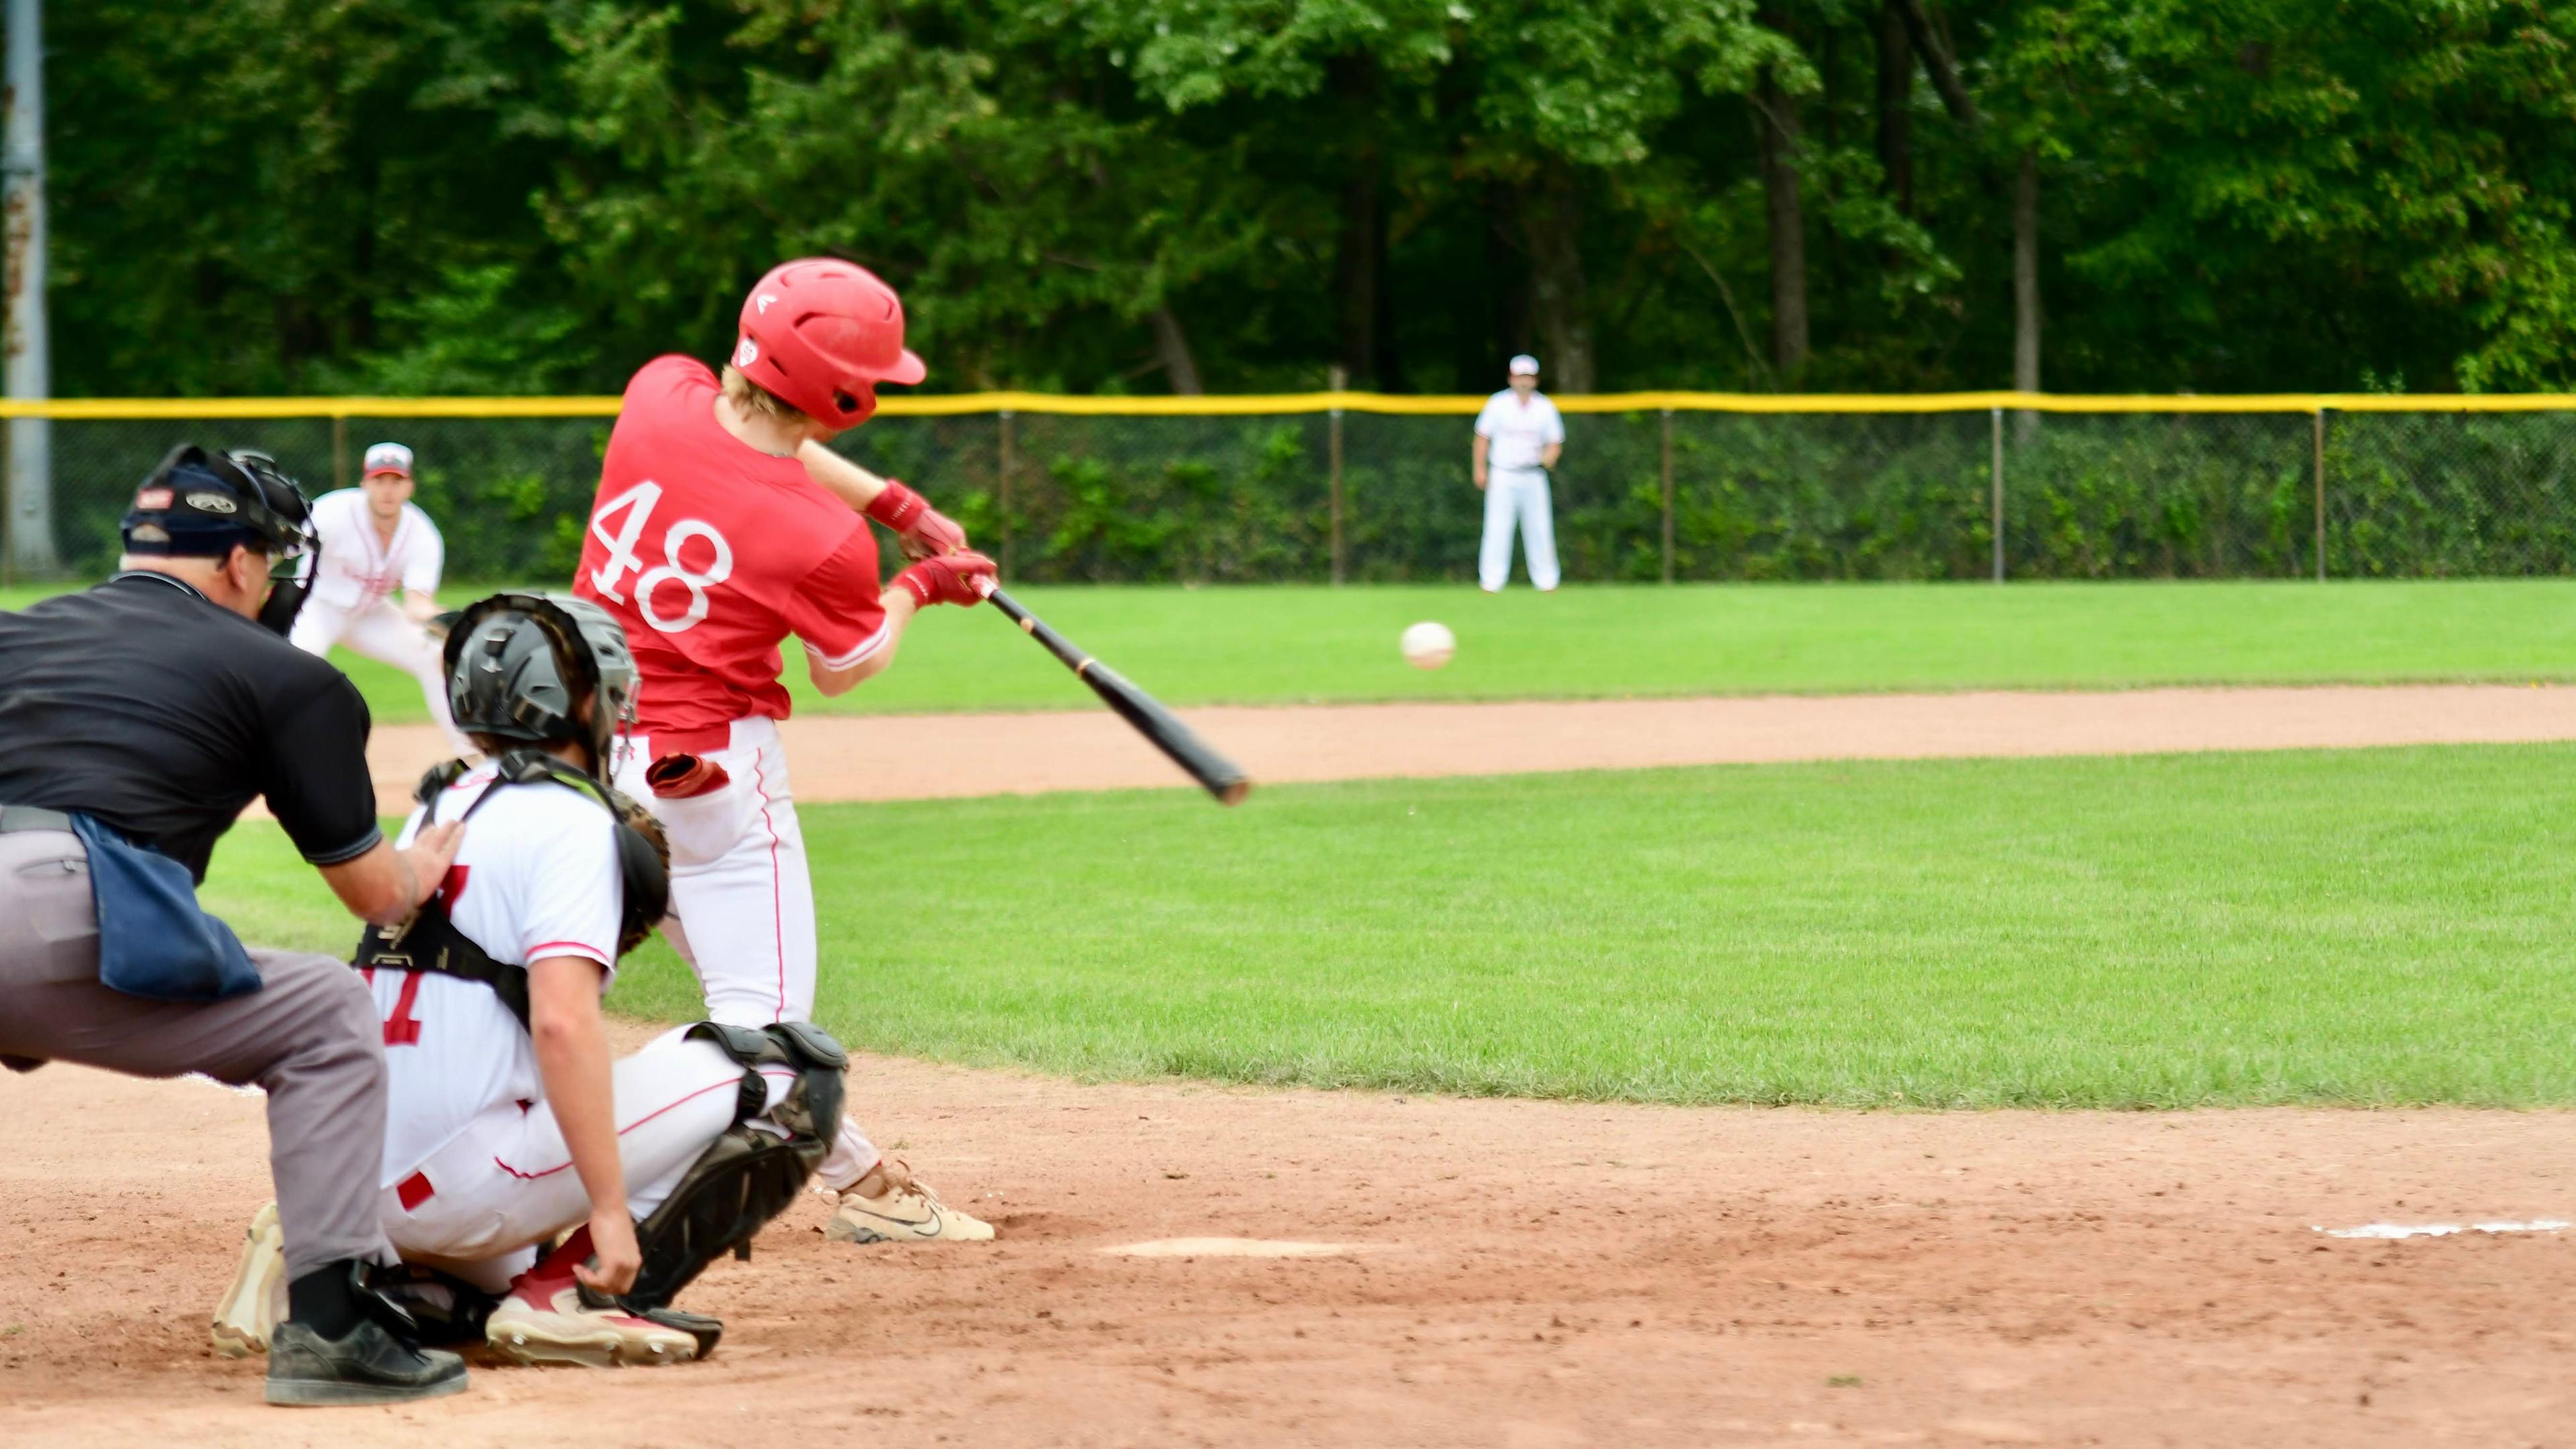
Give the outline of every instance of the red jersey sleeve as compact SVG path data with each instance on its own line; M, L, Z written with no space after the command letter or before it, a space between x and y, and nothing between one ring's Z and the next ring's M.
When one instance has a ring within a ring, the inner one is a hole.
M891 636L882 602L877 549L870 527L853 517L853 526L841 546L810 572L789 600L785 622L827 670L847 670L884 648Z

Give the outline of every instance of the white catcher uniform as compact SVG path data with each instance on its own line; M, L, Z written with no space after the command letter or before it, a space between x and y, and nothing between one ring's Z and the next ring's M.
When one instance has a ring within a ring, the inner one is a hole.
M497 1293L535 1261L534 1245L589 1218L589 1201L547 1104L530 1035L489 987L436 972L369 972L381 1019L388 1075L388 1129L380 1184L386 1233L401 1254ZM595 961L612 977L623 902L614 821L598 803L559 783L509 785L475 811L440 897L455 927L499 962L520 964L567 955ZM615 1112L630 1209L639 1220L661 1204L693 1163L732 1125L743 1068L715 1045L673 1032L613 1065ZM457 819L493 785L488 763L460 777L435 803L437 820ZM786 1068L767 1068L775 1108L794 1081ZM408 846L427 813L416 808L400 839Z
M376 531L364 490L352 488L324 493L312 505L312 521L321 544L320 571L290 633L291 643L309 653L324 657L335 643L411 674L420 681L430 714L460 758L473 750L454 726L446 697L446 679L441 645L392 602L394 590L434 594L443 568L443 539L425 511L406 501L390 543Z

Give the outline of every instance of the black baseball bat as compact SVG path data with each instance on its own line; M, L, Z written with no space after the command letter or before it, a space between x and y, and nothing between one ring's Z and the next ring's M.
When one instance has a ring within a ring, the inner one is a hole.
M1253 781L1239 766L1219 752L1156 700L1108 666L1102 664L1038 618L1000 587L991 587L985 596L994 606L1075 673L1110 708L1183 769L1222 805L1237 805L1251 792Z

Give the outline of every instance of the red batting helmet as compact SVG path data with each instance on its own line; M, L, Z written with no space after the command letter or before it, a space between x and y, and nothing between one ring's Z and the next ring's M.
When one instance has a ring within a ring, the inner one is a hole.
M862 424L876 409L874 385L881 381L916 385L926 376L923 360L903 346L904 318L899 296L885 282L855 263L829 258L807 258L781 263L762 278L743 305L733 365L748 378L777 397L837 429Z

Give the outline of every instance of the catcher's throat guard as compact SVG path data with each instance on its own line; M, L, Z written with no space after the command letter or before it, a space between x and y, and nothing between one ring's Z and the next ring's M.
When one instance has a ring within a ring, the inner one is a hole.
M730 1251L748 1259L752 1236L793 1202L829 1149L841 1115L847 1054L831 1036L807 1022L784 1022L759 1030L704 1021L686 1030L687 1039L712 1041L745 1069L731 1127L691 1166L663 1204L637 1226L642 1262L633 1289L617 1301L628 1311L643 1314L666 1311L672 1299L714 1261ZM762 1068L791 1068L795 1078L777 1108L767 1108L768 1084Z

